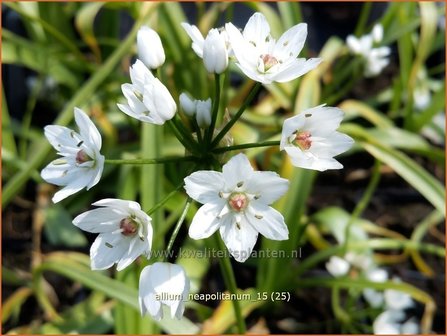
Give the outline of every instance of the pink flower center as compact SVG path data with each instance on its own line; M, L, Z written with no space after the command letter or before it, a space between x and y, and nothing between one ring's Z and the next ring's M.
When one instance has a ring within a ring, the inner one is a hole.
M291 143L297 146L302 150L307 150L311 147L312 143L311 138L311 133L308 131L300 131L302 132L297 132L295 135L295 139Z
M230 206L234 211L239 212L245 210L248 205L249 202L247 197L244 193L240 193L236 192L237 193L232 193L228 199L228 202Z
M261 58L264 64L264 70L267 71L275 65L279 63L279 62L274 56L267 54L263 54L265 55L261 55Z
M92 159L86 154L87 153L83 150L80 150L76 155L76 162L79 164L81 164L90 160Z
M138 229L138 225L135 221L130 218L125 218L120 221L120 229L122 230L121 234L125 236L132 236L136 234Z

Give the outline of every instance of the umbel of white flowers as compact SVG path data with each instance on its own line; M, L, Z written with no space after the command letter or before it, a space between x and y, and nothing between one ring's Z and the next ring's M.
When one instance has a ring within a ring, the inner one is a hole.
M100 154L102 142L101 135L93 123L81 109L75 107L74 114L76 123L79 129L79 133L64 126L53 125L49 125L44 128L44 132L47 139L61 157L53 161L42 170L41 175L44 180L53 184L65 187L55 193L52 199L54 204L77 192L84 188L88 190L99 182L103 170L104 162L104 156Z

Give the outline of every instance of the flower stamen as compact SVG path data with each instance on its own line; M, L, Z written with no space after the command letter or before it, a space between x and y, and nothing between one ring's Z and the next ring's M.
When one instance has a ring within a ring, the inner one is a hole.
M138 229L138 225L135 221L128 217L123 219L120 222L120 229L122 230L121 234L125 236L133 236L137 233Z
M245 193L240 193L236 192L231 194L228 200L229 205L233 210L237 212L241 212L245 210L247 207L249 202L248 198Z
M266 73L270 68L271 68L280 62L273 56L268 54L261 55L261 57L264 64L264 69Z
M88 155L84 150L80 150L76 155L76 163L81 164L91 160L91 159Z
M311 147L312 143L311 139L311 133L308 131L300 131L302 132L297 132L294 137L290 142L294 145L298 147L302 150L307 150Z

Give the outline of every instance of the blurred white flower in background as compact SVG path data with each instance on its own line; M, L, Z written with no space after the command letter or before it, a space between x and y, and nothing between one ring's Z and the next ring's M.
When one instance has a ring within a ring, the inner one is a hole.
M374 321L373 326L373 330L374 334L383 335L415 334L420 333L419 326L416 319L414 317L404 322L405 318L405 313L402 311L386 310L379 315Z
M53 184L65 187L55 193L52 199L54 204L77 192L84 188L88 190L99 182L102 174L104 163L104 156L100 154L102 143L101 135L93 123L85 113L80 108L75 108L74 113L76 123L79 129L79 133L64 126L53 125L49 125L44 128L44 132L47 139L61 157L53 161L44 168L41 173L42 178L46 181Z
M153 230L151 224L151 217L145 213L137 202L117 199L104 199L91 204L102 208L95 209L85 212L77 216L73 221L74 225L85 231L99 234L90 249L91 265L92 270L100 270L109 268L116 263L118 271L122 270L132 263L135 259L141 255L148 255L150 251L152 242Z
M280 145L280 149L286 151L290 158L293 165L298 167L323 171L330 169L340 169L344 167L336 160L333 157L346 151L351 148L354 142L352 138L336 131L340 124L343 118L343 113L340 109L333 107L326 107L322 105L301 112L301 113L284 121Z
M313 58L307 60L303 58L296 58L303 48L307 35L307 25L303 23L294 26L288 30L276 41L270 34L270 27L264 15L260 13L255 13L248 21L242 33L231 23L227 23L225 27L227 33L235 56L237 60L237 65L242 71L247 76L253 80L265 84L269 84L273 82L287 82L295 79L305 74L316 67L321 62L321 58Z
M346 275L348 273L351 266L348 261L340 257L336 256L332 256L326 264L326 268L331 275L335 277L338 277Z
M159 125L163 124L174 117L177 107L175 102L168 90L158 79L154 77L150 70L138 59L130 68L130 73L131 83L126 83L121 86L123 94L127 100L127 105L121 104L117 104L119 109L126 114L141 121Z
M230 51L227 34L225 30L221 30L214 28L210 30L205 39L199 30L196 26L184 22L180 23L192 41L192 47L195 53L203 60L205 67L209 73L214 73L219 74L225 71L228 66L228 59Z
M361 56L365 61L365 66L364 75L367 77L374 77L381 73L384 68L389 64L389 56L391 52L390 48L386 46L379 47L377 45L381 43L383 38L383 28L380 24L376 24L373 28L370 34L367 34L358 38L353 35L349 35L346 40L347 46L352 53Z
M141 314L144 315L148 313L157 321L163 318L163 304L170 308L171 318L181 319L185 308L184 303L188 297L190 285L188 277L182 267L178 265L169 263L156 262L152 265L146 266L142 271L140 275L139 288L139 302Z
M160 37L156 31L147 26L142 26L139 30L137 34L137 43L138 57L147 67L151 69L155 69L161 66L165 61L165 55L163 46Z
M275 172L268 172L254 171L247 157L243 154L238 154L230 159L223 167L222 172L210 171L198 171L185 178L185 188L188 195L195 200L204 204L195 215L189 229L189 236L194 239L202 239L210 236L219 229L222 238L231 254L237 261L242 262L248 259L257 239L259 233L272 240L288 240L288 229L284 222L283 216L269 205L281 197L288 189L289 181L280 177Z
M208 127L211 123L211 114L212 102L210 97L206 100L198 100L192 99L187 93L182 93L179 98L181 108L186 115L191 118L196 117L197 124L202 128Z

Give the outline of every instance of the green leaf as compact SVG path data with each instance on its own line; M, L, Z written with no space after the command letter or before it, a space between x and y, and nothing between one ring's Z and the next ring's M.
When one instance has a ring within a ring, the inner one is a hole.
M56 204L45 209L45 216L46 218L44 226L44 230L47 238L51 244L56 246L77 247L82 247L87 245L87 240L81 230L80 230L72 224L72 218L62 205Z
M104 2L94 2L92 3L88 3L82 4L82 6L77 12L75 19L75 24L77 29L85 43L90 47L94 54L97 61L100 61L101 55L97 40L94 33L94 22L97 15L100 10L105 4Z
M445 216L445 191L443 185L422 167L409 157L403 153L394 149L363 142L360 144L372 155L389 166L404 179L417 190L440 212Z

